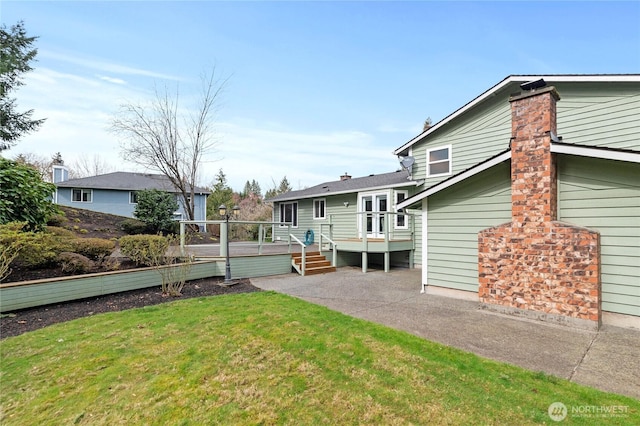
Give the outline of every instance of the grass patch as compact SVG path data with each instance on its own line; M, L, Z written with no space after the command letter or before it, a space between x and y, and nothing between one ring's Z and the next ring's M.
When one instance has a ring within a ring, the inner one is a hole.
M591 389L556 378L488 360L405 333L354 318L291 297L267 292L184 300L135 310L97 315L57 325L1 341L0 397L2 425L80 424L103 425L126 424L514 424L553 424L546 411L551 403L558 401L571 406L625 406L624 417L614 418L567 416L565 424L602 424L604 420L625 424L640 424L640 401Z

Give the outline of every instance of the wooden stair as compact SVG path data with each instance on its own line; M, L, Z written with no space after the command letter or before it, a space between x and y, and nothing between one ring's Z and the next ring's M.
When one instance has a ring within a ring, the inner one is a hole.
M326 273L335 272L337 268L331 266L331 262L326 259L320 252L306 252L306 260L305 275L323 274ZM292 265L298 273L302 274L302 253L292 253Z

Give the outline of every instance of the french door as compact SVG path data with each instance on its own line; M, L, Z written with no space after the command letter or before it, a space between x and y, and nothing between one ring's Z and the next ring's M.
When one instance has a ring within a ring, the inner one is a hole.
M384 238L385 222L385 216L384 214L387 210L387 194L373 194L361 197L361 211L365 212L366 216L365 220L367 237L372 238Z

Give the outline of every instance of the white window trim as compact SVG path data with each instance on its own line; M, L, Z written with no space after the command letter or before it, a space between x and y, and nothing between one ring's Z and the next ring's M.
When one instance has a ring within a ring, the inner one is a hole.
M298 202L296 201L286 201L288 202L283 202L279 203L279 208L278 206L279 212L279 220L280 222L284 222L282 215L282 206L289 204L294 205L295 203L296 207L296 225L294 225L292 221L291 226L293 228L298 228L299 223L298 208ZM278 227L284 228L288 226L290 226L286 224L282 224Z
M129 191L129 204L135 205L138 203L136 202L132 202L132 198L134 194L137 194L137 191Z
M432 148L427 150L426 155L426 177L436 177L447 176L452 174L452 144ZM445 173L434 174L430 174L430 164L443 163L448 160L449 166L449 171ZM447 160L440 160L432 163L429 161L430 153L434 151L442 150L447 148L449 155Z
M93 190L91 189L76 188L72 188L71 195L71 202L78 203L92 203L93 201ZM81 196L81 200L79 201L74 200L74 191L81 191ZM86 193L90 193L90 201L83 201L82 199L84 198L82 195Z
M325 220L326 218L326 210L327 206L326 202L326 198L321 198L317 199L312 199L313 205L313 219L316 220ZM321 216L317 215L316 206L316 202L322 202L323 204L323 215Z
M409 190L395 190L394 193L394 212L398 212L397 204L399 204L398 197L399 192L405 195L404 200L408 199L409 195ZM408 229L408 224L409 218L405 211L403 216L404 218L404 225L398 225L398 219L401 215L396 215L394 222L394 229Z

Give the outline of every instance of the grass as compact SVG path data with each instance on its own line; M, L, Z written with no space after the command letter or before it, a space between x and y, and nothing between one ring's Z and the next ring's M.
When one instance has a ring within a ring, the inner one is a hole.
M298 424L554 424L546 412L550 404L559 400L569 407L627 407L621 418L579 417L570 413L564 424L640 424L640 401L592 389L549 376L489 360L369 322L363 321L284 295L266 292L185 300L128 311L98 315L60 324L1 341L0 393L1 425L84 424L98 425L135 424Z

